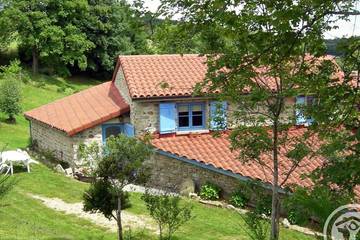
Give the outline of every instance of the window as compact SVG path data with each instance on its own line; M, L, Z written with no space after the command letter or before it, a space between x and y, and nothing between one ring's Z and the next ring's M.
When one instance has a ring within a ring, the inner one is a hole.
M191 103L187 104L179 104L177 105L178 113L178 129L181 130L185 130L200 129L204 128L205 124L205 116L204 111L205 105L201 103Z
M227 113L226 115L227 107L227 102L225 101L211 101L210 104L210 128L213 130L225 130L227 127Z
M115 123L113 124L103 124L102 127L102 137L103 143L105 143L107 138L113 136L115 137L122 133L130 137L133 137L134 135L134 126L128 123Z
M106 139L112 136L116 137L117 136L123 132L123 128L122 124L106 124L102 125L102 134L103 142L106 142Z
M299 125L309 125L313 123L313 118L311 117L305 117L303 112L305 107L308 106L314 105L315 98L312 96L300 96L296 97L296 103L297 107L296 112L296 124Z

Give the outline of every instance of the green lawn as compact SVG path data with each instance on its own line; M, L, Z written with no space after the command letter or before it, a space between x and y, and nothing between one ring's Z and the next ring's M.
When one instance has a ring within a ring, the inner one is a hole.
M10 194L4 200L5 207L0 208L0 239L58 239L72 239L76 240L85 239L116 239L116 234L108 231L89 222L71 215L67 215L45 207L40 201L32 199L29 195L29 193L52 198L56 197L72 203L81 201L83 192L88 186L86 183L82 183L54 172L43 165L34 165L30 174L24 172L23 168L17 168L17 173L12 177L19 181L16 186ZM182 228L176 235L175 239L182 240L198 239L217 240L244 240L248 239L244 231L242 218L235 212L230 210L212 207L208 207L192 201L194 218ZM131 198L132 206L128 211L136 214L147 215L145 206L140 199L140 194L132 193ZM282 229L281 234L283 240L299 240L314 239L297 232ZM154 239L154 236L147 235L136 239Z
M80 77L76 77L68 79L48 77L43 75L39 75L33 78L30 82L22 84L23 86L23 91L22 108L24 112L53 101L63 97L72 93L96 84L100 82ZM29 143L29 132L28 121L21 115L17 116L17 124L9 124L4 121L6 116L0 113L0 150L3 145L7 144L9 148L25 148Z
M88 185L61 175L40 164L33 166L30 174L24 172L24 169L18 168L16 173L12 178L19 180L16 186L0 205L6 204L0 210L0 240L11 239L23 239L29 240L33 239L60 240L97 240L116 239L116 234L82 219L46 208L40 201L32 199L28 194L34 194L49 197L56 197L68 202L78 202L82 200L82 195ZM236 212L224 209L208 207L192 201L194 218L176 233L176 240L248 240L244 231L242 218ZM98 83L80 78L66 79L38 76L29 83L24 84L24 96L22 104L25 111L68 95L71 91L60 91L60 89L72 89L76 91ZM28 123L23 116L18 116L16 125L7 124L3 122L5 116L0 116L0 146L7 143L10 149L27 147L29 140ZM140 199L140 194L132 193L131 198L132 206L129 211L136 214L147 215L144 204ZM300 240L314 239L297 232L281 229L282 240ZM137 239L155 239L155 237L147 235L137 237Z

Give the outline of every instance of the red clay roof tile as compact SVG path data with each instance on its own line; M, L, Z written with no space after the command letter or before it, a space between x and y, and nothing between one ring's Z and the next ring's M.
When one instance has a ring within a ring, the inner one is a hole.
M187 54L183 55L145 55L119 56L118 64L115 70L114 79L120 66L122 67L128 86L131 98L161 97L168 96L190 96L193 92L195 84L203 81L208 68L205 63L206 59L205 57L201 57L196 54ZM167 86L165 87L165 82Z
M207 71L206 56L200 56L196 54L187 54L183 55L177 54L172 55L139 55L119 56L113 77L113 81L115 80L117 73L121 67L123 71L128 87L131 98L135 99L140 98L167 97L192 96L195 84L202 82L205 78ZM266 67L256 69L258 76L253 80L273 90L277 89L277 80L271 77L267 77L265 73L267 72ZM333 60L332 56L325 56L317 59ZM336 72L336 77L341 79L342 75L342 71ZM314 57L307 54L306 60L310 62ZM248 89L244 89L246 92Z
M208 165L211 165L216 168L229 171L242 176L263 181L263 182L270 183L272 182L272 171L269 169L254 162L245 163L237 159L238 153L230 150L230 142L228 139L228 134L224 134L219 137L213 137L212 134L199 134L197 135L187 135L172 137L159 137L152 140L152 144L157 148L161 150L172 154L181 157ZM323 164L323 159L318 157L304 159L299 166L289 178L286 185L294 184L308 187L312 185L312 181L308 178L303 178L303 175L308 174ZM292 164L291 160L284 155L284 149L282 149L280 156L280 177L279 182L283 181ZM306 128L295 128L290 130L289 136L294 137L303 134ZM272 159L267 155L263 155L262 159L268 166L272 166Z
M122 97L113 82L107 82L90 88L48 104L29 111L25 113L25 117L29 119L34 119L65 132L70 136L109 120L130 111L130 107Z

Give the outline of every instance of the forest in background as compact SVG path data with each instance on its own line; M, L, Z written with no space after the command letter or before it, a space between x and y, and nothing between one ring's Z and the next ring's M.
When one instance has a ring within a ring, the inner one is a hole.
M131 5L127 1L107 0L81 0L74 2L67 0L60 2L53 0L42 1L12 0L0 0L0 65L8 64L11 59L19 58L23 64L28 65L33 71L51 75L67 76L81 74L86 74L97 78L106 80L110 78L118 55L148 54L199 53L204 48L201 38L195 33L190 32L183 36L184 32L180 28L178 22L168 19L159 18L160 13L153 13L144 7L142 1L135 1ZM336 48L342 39L324 40L327 48L327 54L341 56L341 52Z

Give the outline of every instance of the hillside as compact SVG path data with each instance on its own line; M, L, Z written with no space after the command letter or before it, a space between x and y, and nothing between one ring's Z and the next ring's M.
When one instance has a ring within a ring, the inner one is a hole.
M77 181L57 173L41 164L33 165L31 174L26 173L20 165L15 170L15 174L12 178L18 181L16 187L4 200L0 209L0 240L20 239L27 240L37 239L78 240L108 240L116 238L116 234L106 229L74 215L70 215L48 208L39 201L30 196L35 195L42 197L57 198L68 203L81 203L82 195L88 184ZM175 239L188 240L198 239L217 240L221 239L244 240L248 239L245 234L246 228L240 214L230 210L210 207L202 205L196 202L192 202L195 217L178 232ZM80 78L73 78L69 79L55 78L39 75L23 85L23 92L24 96L22 104L24 111L47 103L98 83L97 81ZM11 125L3 122L4 116L1 116L0 144L8 144L8 149L25 148L29 142L28 123L23 116L17 116L17 125ZM140 199L140 194L132 193L131 198L132 206L128 211L134 215L147 215L146 207ZM282 240L301 240L314 239L300 233L284 229L282 229ZM132 229L132 235L136 237L131 239L155 239L154 235L140 229Z

